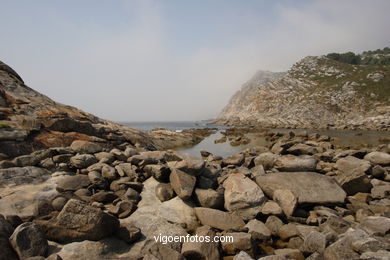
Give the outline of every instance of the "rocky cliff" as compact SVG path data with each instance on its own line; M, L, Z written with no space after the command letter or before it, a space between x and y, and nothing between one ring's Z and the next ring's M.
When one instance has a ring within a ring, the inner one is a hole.
M284 73L259 72L250 80L234 95L217 119L219 123L235 125L254 125L268 127L299 128L325 128L348 129L365 129L390 130L390 66L388 62L389 53L381 54L373 52L359 56L359 64L354 64L333 59L333 56L307 57L294 64L290 70ZM361 56L364 62L360 62Z
M106 145L117 145L122 143L126 143L151 149L163 149L186 145L190 145L200 141L200 137L191 134L183 133L177 133L163 130L147 132L131 128L112 122L102 119L73 107L57 103L46 96L32 89L25 85L21 77L11 68L0 61L0 153L13 157L22 154L26 154L39 149L50 147L67 146L77 139L104 143Z

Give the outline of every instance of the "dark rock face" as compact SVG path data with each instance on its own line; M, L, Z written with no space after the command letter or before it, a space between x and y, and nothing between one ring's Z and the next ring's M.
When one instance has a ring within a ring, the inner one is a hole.
M31 222L26 222L17 227L14 231L10 238L10 242L15 250L19 257L19 258L24 259L29 257L40 256L45 256L48 249L48 243L42 230L35 224Z
M38 225L40 225L49 239L60 242L68 242L86 240L99 240L114 233L119 228L119 222L117 218L101 211L100 209L90 206L78 200L70 199L57 217L48 221L37 221Z

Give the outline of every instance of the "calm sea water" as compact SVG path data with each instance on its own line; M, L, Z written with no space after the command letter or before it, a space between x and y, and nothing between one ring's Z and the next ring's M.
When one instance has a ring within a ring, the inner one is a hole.
M129 126L145 130L151 130L155 128L162 128L179 131L194 128L218 128L217 132L207 137L201 142L193 147L178 149L179 152L189 154L195 156L200 157L200 151L205 150L217 155L225 157L235 154L250 147L259 146L266 146L269 144L264 138L254 134L248 134L248 136L252 141L248 145L235 146L231 146L229 142L215 144L214 140L221 138L223 135L219 132L229 127L213 124L209 121L178 121L176 122L131 122L121 123ZM390 132L365 131L359 130L326 130L298 129L294 130L290 129L274 129L271 131L286 132L292 131L299 132L304 130L310 133L318 133L322 135L327 135L335 138L334 144L344 147L349 147L353 149L358 149L367 145L374 146L384 143L383 138L390 138Z

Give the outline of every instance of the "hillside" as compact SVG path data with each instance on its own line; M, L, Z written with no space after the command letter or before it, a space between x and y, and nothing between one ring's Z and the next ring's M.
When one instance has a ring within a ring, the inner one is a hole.
M351 56L349 52L345 55L309 56L299 61L286 73L273 73L258 74L249 81L234 95L218 117L218 123L237 125L255 125L267 127L302 128L368 129L383 130L390 130L390 53L380 50Z
M49 147L69 146L74 140L83 140L99 142L109 146L125 143L149 149L164 149L190 145L200 141L200 137L187 133L177 133L165 130L153 131L143 131L125 126L106 120L102 119L73 107L58 103L25 85L21 77L10 67L0 61L0 154L12 157Z

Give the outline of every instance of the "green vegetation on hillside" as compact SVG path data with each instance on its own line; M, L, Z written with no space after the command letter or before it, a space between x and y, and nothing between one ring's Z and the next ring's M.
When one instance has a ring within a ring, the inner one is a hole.
M380 49L373 51L366 51L361 54L356 54L352 52L342 53L330 53L326 55L327 58L343 63L355 65L390 65L390 47L385 47L387 48Z
M356 65L340 62L330 58L326 59L323 58L318 61L318 67L331 67L339 71L341 76L329 75L319 75L314 72L309 73L308 77L312 81L316 82L319 88L316 91L320 90L325 92L332 91L342 91L345 84L350 84L359 96L363 97L368 101L372 101L366 103L368 107L374 102L379 102L385 105L390 105L390 65ZM367 76L374 73L380 73L384 77L378 81L374 81Z

